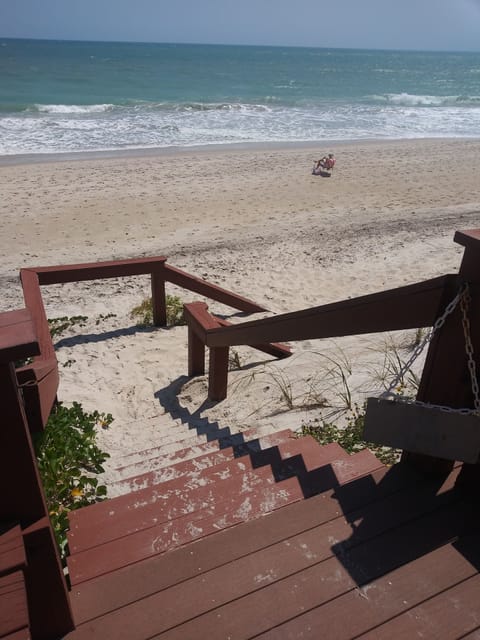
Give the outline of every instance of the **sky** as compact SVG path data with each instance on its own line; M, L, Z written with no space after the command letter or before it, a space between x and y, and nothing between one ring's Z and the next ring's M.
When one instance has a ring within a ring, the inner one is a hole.
M0 37L17 37L51 39L237 44L393 49L480 51L480 0L0 0Z

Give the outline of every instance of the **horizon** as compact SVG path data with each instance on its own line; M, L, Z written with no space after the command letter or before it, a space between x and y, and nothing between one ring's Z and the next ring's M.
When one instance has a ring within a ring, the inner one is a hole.
M402 53L416 53L469 54L467 53L475 54L480 53L480 47L478 50L470 49L438 49L416 48L405 48L393 47L393 48L358 46L354 47L338 46L302 45L288 44L254 44L238 42L208 42L164 41L130 40L104 39L87 38L85 39L74 38L44 37L17 37L0 35L0 40L55 42L90 43L146 45L199 46L237 47L260 48L310 49L328 50L353 51L401 52Z

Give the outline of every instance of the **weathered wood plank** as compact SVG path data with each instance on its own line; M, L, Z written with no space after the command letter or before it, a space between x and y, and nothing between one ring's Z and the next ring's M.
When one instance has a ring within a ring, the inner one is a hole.
M0 578L0 637L13 633L28 627L29 623L27 599L24 580L22 571L18 571Z
M404 450L415 453L419 453L449 460L477 463L480 455L480 417L473 415L462 415L410 403L404 403L378 398L368 398L364 432L364 437L366 441Z
M227 461L199 471L192 471L189 476L176 478L148 488L79 510L73 511L70 516L69 548L72 554L139 531L179 517L185 513L191 514L229 496L241 485L257 486L263 481L271 480L272 470L275 480L279 481L292 476L301 476L300 483L307 496L317 492L316 487L323 478L330 479L329 486L364 473L363 466L365 459L366 471L372 471L372 464L377 468L382 465L367 451L352 457L342 456L340 460L335 460L336 448L321 448L312 437L308 436L277 445L257 454ZM333 471L329 468L319 473L314 470L331 463Z
M295 312L277 315L271 318L251 321L228 327L208 330L206 343L208 347L243 345L267 342L289 341L331 337L432 326L437 316L443 311L440 307L445 288L455 290L458 280L457 275L447 275L411 285Z
M263 344L248 345L252 348L273 356L278 358L282 358L289 357L292 353L291 347L285 344L279 343L265 343ZM220 325L226 327L230 326L234 326L231 322L215 316Z
M378 627L395 617L478 573L474 565L450 545L445 545L408 564L404 565L372 582L350 591L345 594L258 636L259 640L295 640L300 637L305 640L316 640L320 638L339 640L349 640ZM411 635L397 635L398 631L384 637L390 638L405 637L416 637L420 629L416 629ZM477 545L471 542L470 549L478 562L480 558L480 550ZM421 637L434 638L442 638L443 634L427 633ZM378 637L382 637L381 629Z
M192 472L199 471L235 459L242 458L249 455L248 445L243 448L228 447L221 449L217 448L192 458L182 460L180 455L180 461L170 465L155 468L155 458L150 458L150 454L146 454L145 461L134 463L131 467L127 465L118 469L124 475L124 479L110 483L111 487L121 487L131 492L146 488L174 478L178 478ZM260 453L273 446L294 438L293 432L289 430L284 430L259 438L256 442L257 446L253 443L249 453ZM139 474L138 471L145 463L150 464L154 467L151 471ZM336 449L336 457L341 458L347 454L337 444ZM129 472L131 477L126 477Z
M139 275L146 275L163 268L166 258L162 256L154 256L156 257L139 258L122 260L75 264L40 267L36 267L28 269L24 269L20 272L29 271L38 274L39 281L41 285L46 285L71 282L76 282L97 279L103 279Z
M40 289L38 276L35 272L26 270L21 270L21 277L23 294L26 306L31 312L40 349L40 354L37 358L45 359L56 358L55 352L51 338L50 332L42 297Z
M337 557L333 557L273 583L265 582L266 586L220 606L210 603L210 610L165 631L161 628L152 638L161 638L165 640L182 640L195 635L213 640L222 640L230 635L238 640L251 638L309 610L319 606L357 587L365 584L449 542L450 536L458 534L468 516L468 507L454 504L374 538L349 550L345 550ZM212 584L205 583L202 588L209 594L217 594ZM235 581L242 579L238 574Z
M244 432L240 432L213 440L190 446L165 454L161 445L141 452L124 456L116 468L124 478L138 476L144 462L152 466L152 471L164 469L171 467L175 469L177 464L189 463L195 466L195 460L224 453L228 459L238 458L247 455L252 452L259 451L277 444L293 436L293 432L288 429L259 436L257 430L253 429Z
M0 313L0 362L5 364L20 359L39 354L40 352L36 332L31 313L28 309L20 309L22 310Z
M384 505L376 505L375 528L371 526L351 537L351 528L342 517L255 553L148 597L83 626L72 638L84 638L90 632L93 638L100 638L109 629L114 629L119 638L161 637L157 634L165 633L165 638L205 637L210 639L227 637L248 638L300 613L354 588L359 580L354 573L361 573L364 580L383 574L441 545L463 526L462 518L468 517L469 507L447 504L453 501L453 494L446 485L433 512L412 521L416 514L423 514L422 497L415 499L410 495L405 497L403 507L395 505L386 519L382 518ZM334 557L332 541L343 539L342 552ZM370 518L371 514L362 510L357 517ZM405 523L397 529L391 526L400 522ZM309 509L308 502L303 502L303 509ZM236 530L241 537L243 527ZM439 526L447 521L447 528Z
M114 572L80 584L71 592L76 621L80 623L166 588L184 580L271 545L335 518L343 512L346 514L362 505L371 503L416 485L421 478L407 466L397 466L388 470L383 468L360 480L328 490L308 500L308 509L301 501L288 505L264 518L250 521L242 525L241 530L236 527L224 530L193 545L177 549L165 555L152 557Z
M478 574L474 576L417 606L377 628L361 636L362 640L376 640L396 638L411 638L415 637L434 638L438 640L451 640L455 638L464 638L466 634L477 631L480 612L480 578Z
M31 640L32 637L28 628L24 628L20 630L6 636L2 637L2 640Z
M216 285L213 285L201 279L168 264L165 264L165 279L171 283L214 300L238 310L246 312L253 312L266 311L266 308L242 296L233 293Z
M0 535L0 574L15 569L19 569L26 566L26 558L21 528L18 524Z

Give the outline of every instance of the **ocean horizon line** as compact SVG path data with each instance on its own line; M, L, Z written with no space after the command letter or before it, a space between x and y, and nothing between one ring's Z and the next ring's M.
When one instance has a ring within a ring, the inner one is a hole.
M251 48L294 49L306 50L339 51L353 52L357 51L381 53L399 53L406 54L410 53L414 54L418 53L423 54L427 53L438 54L475 54L480 53L480 49L451 49L387 48L365 47L353 47L326 45L322 46L318 45L257 44L247 43L198 42L182 41L118 40L88 39L66 38L35 38L26 36L16 37L0 35L0 41L20 41L43 42L72 43L98 44L143 45L210 47L236 48L240 47Z

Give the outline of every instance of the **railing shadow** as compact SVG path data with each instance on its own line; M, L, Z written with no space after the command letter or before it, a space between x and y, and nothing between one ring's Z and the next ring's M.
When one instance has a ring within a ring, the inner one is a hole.
M98 343L121 337L129 336L133 336L139 333L152 333L158 331L168 331L169 328L165 327L161 327L138 325L134 325L130 327L95 333L82 334L70 337L62 338L53 343L56 350L66 347L72 347L88 343Z

